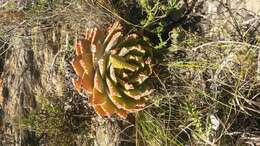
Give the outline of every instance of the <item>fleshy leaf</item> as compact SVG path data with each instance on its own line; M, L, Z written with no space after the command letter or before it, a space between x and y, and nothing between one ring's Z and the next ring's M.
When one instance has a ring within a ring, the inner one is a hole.
M105 55L100 59L99 58L98 64L99 70L101 74L102 78L105 77L106 70L107 66L108 62L107 64L108 60L107 62L108 58L108 57L109 56Z
M125 80L119 79L121 78L117 78L118 83L122 86L125 87L123 88L127 90L134 89L134 85L124 81Z
M91 39L91 43L94 44L101 44L104 40L104 33L103 32L96 28L94 28L93 35Z
M117 82L117 78L115 73L115 69L114 68L110 66L109 69L109 77L115 82Z
M78 92L81 92L81 80L79 79L80 80L72 79L72 82L74 86Z
M100 105L97 105L93 106L93 107L98 115L101 117L108 116L107 114Z
M137 74L139 75L132 77L134 78L130 78L129 83L133 83L131 84L137 83L139 85L143 83L146 79L148 79L149 76L142 74Z
M134 99L139 100L139 99L148 95L152 93L154 91L150 89L130 89L132 90L128 90L124 91L125 94L130 97Z
M109 43L107 45L105 51L107 52L111 50L112 48L113 50L113 48L118 42L122 36L122 32L119 32L115 33L115 34L111 39Z
M84 54L91 53L91 51L90 44L91 46L90 41L86 40L82 40L78 42L78 47L80 48L78 48L80 52L78 53L80 54Z
M127 62L126 61L123 57L112 55L110 55L110 61L113 67L119 69L126 69L132 71L136 71L138 70L138 66L134 64L131 64Z
M145 101L144 99L136 100L132 98L130 98L122 94L121 95L118 88L117 90L117 88L113 82L109 79L107 79L108 86L110 93L109 97L110 97L111 100L118 108L126 110L131 112L136 111L143 107L144 107L144 103Z
M128 112L124 110L120 109L117 109L116 114L118 116L123 119L126 119L127 117Z
M121 95L118 90L117 88L111 80L112 79L106 78L106 81L108 86L109 92L109 96L121 96Z
M108 100L103 104L101 106L104 112L105 111L108 117L109 116L110 116L114 113L116 113L114 112L118 109L112 104L114 103L110 103L112 102Z
M84 74L86 74L92 76L93 76L93 70L92 55L90 54L85 54L87 55L83 55L81 60L79 61L82 68L83 68L84 72Z
M93 86L93 78L85 74L82 76L81 83L81 84L83 88L84 89L90 94L92 94Z
M129 112L135 112L141 110L143 107L144 109L145 104L145 100L146 99L142 98L138 100L135 100L128 97L127 99L124 97L113 96L111 97L110 97L112 101L118 108L123 109Z
M94 88L93 93L93 98L92 96L93 100L92 98L93 102L93 105L99 105L103 104L108 100L107 96L100 92Z
M81 57L82 56L76 56L72 62L71 63L74 70L79 77L81 77L83 75L84 71L80 63Z
M120 22L115 22L111 28L109 28L108 33L108 34L105 39L104 41L104 45L108 45L106 44L109 43L109 42L115 33L119 32L119 30L120 32L122 28L120 24L118 23Z
M73 48L75 48L75 52L77 56L82 55L81 50L82 49L79 43L77 43L75 47Z
M101 75L99 70L96 70L95 76L94 79L94 88L100 92L102 93L105 92L105 87L104 82Z

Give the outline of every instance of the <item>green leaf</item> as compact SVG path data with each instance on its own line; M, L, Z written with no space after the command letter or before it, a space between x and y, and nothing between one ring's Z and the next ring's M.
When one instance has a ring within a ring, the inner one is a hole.
M126 110L131 112L139 110L144 107L145 103L145 99L143 98L136 100L125 95L120 92L120 88L117 88L117 87L113 81L111 79L107 78L107 82L110 94L109 95L110 100L115 104L118 108Z
M139 68L137 65L128 63L129 62L125 62L127 61L122 57L114 55L111 55L110 57L110 61L113 67L119 69L125 69L135 72L133 71L137 71Z
M150 86L149 82L146 82L142 84L135 88L136 89L125 90L124 93L125 94L130 97L136 100L138 100L143 97L147 96L153 92L153 91L150 87Z

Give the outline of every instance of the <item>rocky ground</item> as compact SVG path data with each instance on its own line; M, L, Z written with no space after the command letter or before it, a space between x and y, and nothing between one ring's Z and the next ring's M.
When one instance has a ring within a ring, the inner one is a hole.
M106 26L115 19L91 5L83 6L77 3L73 3L56 6L59 11L53 12L50 10L42 10L37 14L32 14L35 12L26 11L27 7L31 7L36 0L12 1L17 6L13 6L5 0L1 0L0 3L0 57L1 84L0 109L0 145L6 146L11 145L45 145L51 138L44 134L40 134L29 128L24 128L23 119L29 115L33 110L46 104L52 109L56 107L53 103L57 104L57 108L66 114L62 115L57 119L53 118L55 123L64 122L57 126L65 127L64 131L55 132L52 136L57 137L66 133L78 133L70 137L73 145L98 145L102 146L125 145L134 145L134 142L129 140L133 134L133 128L134 121L121 121L114 119L102 119L95 116L92 110L86 104L87 96L82 96L76 93L73 88L70 79L74 74L69 63L73 54L72 51L74 40L81 35L85 27L97 26L101 27ZM253 43L259 40L260 28L260 0L229 0L225 1L211 0L197 0L189 16L189 21L185 22L181 25L200 36L209 40L213 40L232 41L235 35L237 40L242 40L247 37L247 42ZM260 140L259 121L244 121L237 124L238 128L247 122L253 124L245 127L252 130L243 134L236 144L240 146L240 141L249 145L260 145ZM17 7L24 12L6 16L6 12L13 11L13 7ZM45 99L51 99L51 103L44 103ZM66 137L60 140L65 142ZM80 23L85 23L83 28ZM6 8L8 3L10 9ZM41 16L46 14L46 18ZM173 28L173 32L178 30ZM260 46L256 46L259 51Z

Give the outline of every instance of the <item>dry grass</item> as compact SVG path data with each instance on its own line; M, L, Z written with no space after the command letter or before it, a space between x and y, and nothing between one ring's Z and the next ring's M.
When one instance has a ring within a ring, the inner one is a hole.
M248 143L259 143L259 122L260 64L260 37L257 31L258 18L250 19L253 25L248 24L244 25L244 12L230 10L224 7L224 11L219 18L214 15L209 16L207 20L212 20L207 29L201 34L197 32L191 32L192 29L186 29L188 21L195 19L193 15L188 14L190 19L186 19L175 25L174 29L169 29L166 25L168 21L167 16L173 13L172 11L181 8L177 5L163 1L156 0L153 4L146 3L147 1L140 0L139 3L135 3L124 1L119 1L116 3L102 3L102 1L84 1L78 0L74 1L56 2L52 3L44 0L40 0L38 4L28 5L24 12L24 18L11 23L0 29L0 37L6 41L18 27L30 28L37 26L41 26L42 30L55 27L64 27L68 35L67 41L69 47L65 51L69 59L73 55L72 48L75 40L83 34L86 27L97 26L101 27L106 26L114 19L120 19L128 24L129 30L134 31L138 30L146 37L155 48L155 63L157 67L154 76L156 91L154 95L150 97L150 104L141 112L136 115L136 145L147 145L154 146L165 145L169 146L190 144L188 145L210 145L214 146L231 145L240 145ZM143 17L142 22L141 20L135 21L132 16L127 17L126 13L120 6L124 8L133 8L133 6L141 12L139 17ZM0 8L13 9L19 7L13 0L4 3ZM168 34L171 36L166 38L164 33ZM196 26L195 22L188 25ZM152 36L148 36L151 34L157 37L156 39ZM159 5L162 1L163 5Z
M168 49L169 53L165 53L161 48L163 58L159 62L159 72L156 76L159 85L157 89L158 93L150 98L153 102L148 106L146 110L139 114L138 128L138 132L141 145L210 145L214 146L219 145L242 145L251 143L258 144L259 126L259 70L259 34L256 27L258 20L254 21L253 26L248 25L245 21L246 10L239 11L235 10L229 11L224 9L220 16L209 16L212 21L209 28L203 30L203 34L198 35L186 29L193 30L185 25L176 28L171 31L172 44ZM190 27L197 26L196 22L193 22Z

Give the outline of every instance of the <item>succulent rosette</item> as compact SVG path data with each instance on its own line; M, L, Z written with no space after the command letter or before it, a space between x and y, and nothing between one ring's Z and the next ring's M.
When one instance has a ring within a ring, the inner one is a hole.
M151 85L148 79L152 73L151 62L151 48L136 34L131 34L124 37L122 31L122 27L119 22L115 22L105 33L96 28L87 29L84 39L81 40L76 44L75 49L76 54L75 57L71 63L78 77L77 79L73 79L72 81L75 87L78 92L85 92L89 94L89 105L93 107L99 116L105 116L109 117L114 114L122 118L126 118L129 113L136 112L144 108L146 98L152 91Z

